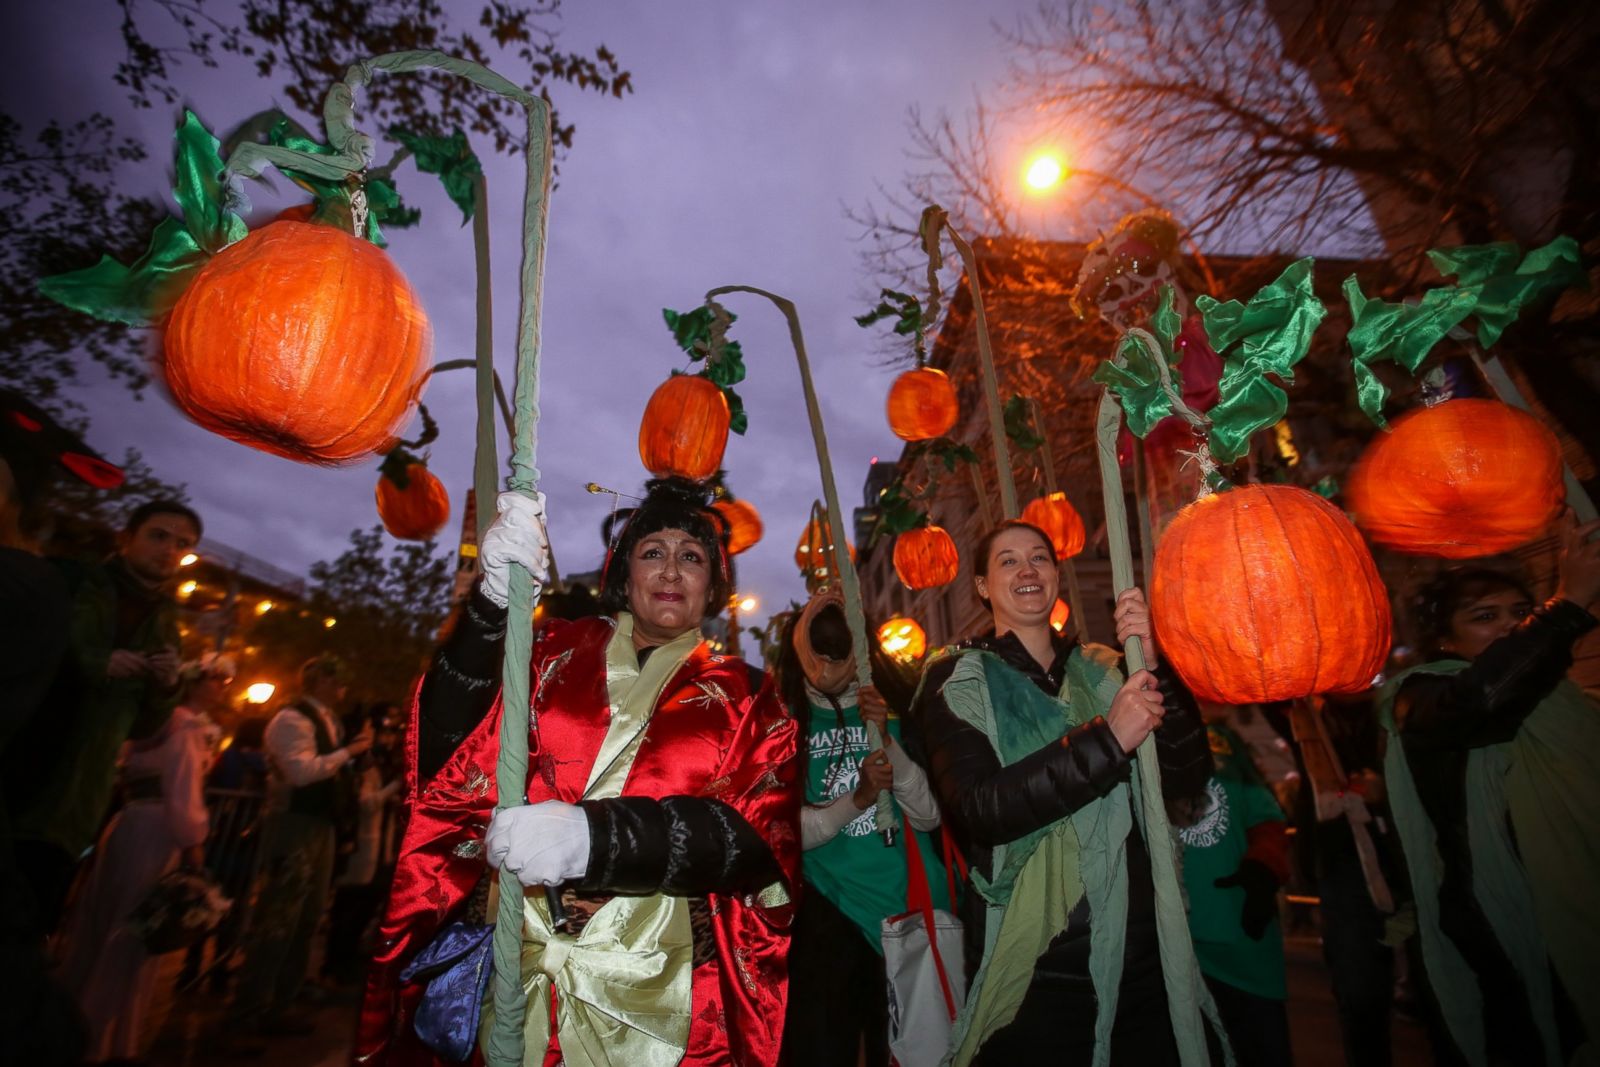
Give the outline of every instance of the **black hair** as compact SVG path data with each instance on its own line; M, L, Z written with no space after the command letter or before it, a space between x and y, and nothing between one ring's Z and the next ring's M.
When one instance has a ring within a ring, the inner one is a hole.
M136 533L147 521L156 516L169 514L184 517L194 525L197 538L203 535L203 524L197 512L189 506L178 501L167 499L157 499L141 504L130 513L124 525L123 532L128 535Z
M705 617L714 617L724 608L733 592L734 575L727 548L729 532L726 520L711 507L712 491L708 485L677 477L648 480L644 498L636 508L620 510L606 519L602 526L602 536L610 547L601 581L599 599L601 608L610 614L627 609L631 553L645 537L670 528L682 530L702 545L708 558L710 577Z
M990 529L979 540L972 556L972 566L974 577L988 579L989 558L995 540L1005 532L1015 529L1025 530L1034 533L1050 551L1053 565L1059 565L1055 557L1053 543L1049 535L1038 526L1020 519L1006 519ZM992 610L989 597L979 595L979 599L986 610Z
M1452 620L1456 612L1487 595L1502 591L1511 591L1523 596L1531 603L1534 599L1532 592L1519 578L1501 571L1479 567L1475 568L1450 568L1441 572L1419 590L1414 600L1415 614L1423 634L1437 648L1450 637Z

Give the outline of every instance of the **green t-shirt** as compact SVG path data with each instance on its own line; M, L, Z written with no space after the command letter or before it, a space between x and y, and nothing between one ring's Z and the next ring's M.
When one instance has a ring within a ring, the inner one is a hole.
M802 874L809 887L820 893L861 929L869 944L881 954L881 920L906 911L907 859L902 835L893 847L886 847L875 828L874 808L869 807L848 823L830 841L802 853ZM843 726L833 708L811 705L805 803L822 806L842 794L853 793L858 783L860 762L872 751L856 705L842 706ZM926 833L917 832L935 908L950 909L946 875L938 857L937 846ZM889 734L899 742L900 721L891 715L888 724ZM897 806L903 833L911 832Z
M1262 822L1283 821L1282 811L1249 762L1244 742L1223 727L1209 726L1208 733L1217 768L1209 782L1199 819L1177 831L1184 846L1183 874L1190 905L1190 927L1202 974L1257 996L1279 1000L1286 999L1285 963L1282 932L1274 917L1260 941L1249 938L1240 924L1246 892L1239 886L1216 888L1214 881L1234 874L1248 849L1247 829Z

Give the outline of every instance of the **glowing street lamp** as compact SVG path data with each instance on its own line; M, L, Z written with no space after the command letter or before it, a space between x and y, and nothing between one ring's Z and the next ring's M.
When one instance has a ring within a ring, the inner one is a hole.
M194 593L198 586L197 580L187 580L179 585L177 591L180 598L187 599Z
M200 559L199 555L190 551L182 557L179 562L179 567L187 567L192 565Z
M337 619L331 616L324 618L323 622L324 628L331 629L337 625Z
M251 704L258 705L264 704L271 699L276 687L273 683L265 682L258 682L247 687L245 694L246 701Z
M738 610L743 614L747 615L753 613L759 607L759 601L754 595L746 595L738 600Z
M258 615L264 615L274 609L274 603L270 600L262 600L256 604L254 611Z
M1046 152L1035 156L1026 166L1024 172L1024 182L1030 188L1037 191L1046 191L1061 183L1067 175L1067 169L1059 157L1053 153Z

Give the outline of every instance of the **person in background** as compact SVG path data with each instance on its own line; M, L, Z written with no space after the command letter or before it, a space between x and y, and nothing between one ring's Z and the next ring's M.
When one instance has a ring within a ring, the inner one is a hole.
M46 973L44 926L28 883L19 869L11 804L27 799L25 790L14 789L10 780L12 760L21 761L26 781L33 779L29 762L40 754L30 747L42 738L17 744L51 705L47 699L69 645L72 610L71 590L61 570L39 553L50 523L48 504L52 483L64 474L97 489L114 489L123 482L123 472L94 454L81 440L36 405L12 390L0 390L0 647L6 651L0 658L0 959L5 960L6 984L0 988L0 1032L6 1035L7 1050L21 1061L44 1067L81 1062L86 1041L85 1028L70 994Z
M74 991L90 1027L89 1063L139 1059L150 1037L143 1028L156 990L159 957L150 956L129 919L159 881L182 861L193 868L201 868L209 822L202 787L212 756L208 714L224 707L234 668L227 657L213 656L183 668L183 699L155 737L126 743L120 767L125 804L108 825L76 895L59 941L62 980Z
M873 658L873 686L859 688L851 639L838 591L819 592L785 627L777 673L780 693L805 738L805 805L801 810L802 877L807 886L796 916L789 962L790 989L782 1046L786 1062L814 1067L886 1067L889 1061L889 1013L881 921L907 910L908 855L903 836L890 848L875 828L875 803L880 790L892 790L904 833L937 829L940 815L925 774L901 746L903 719L889 714L890 706L909 708L911 688L880 650ZM952 910L936 846L924 833L920 848L937 909ZM864 724L875 721L886 743L882 749L869 747Z
M1595 887L1600 884L1600 706L1566 677L1576 641L1599 624L1593 612L1600 595L1600 521L1579 525L1568 515L1555 597L1541 604L1511 575L1487 569L1445 571L1420 597L1423 628L1433 642L1434 659L1394 676L1379 693L1380 720L1392 734L1385 765L1391 807L1406 855L1427 977L1460 1054L1471 1064L1589 1063L1600 1051L1600 922L1595 909Z
M1283 937L1278 918L1278 892L1290 873L1284 815L1250 759L1244 742L1223 724L1226 708L1202 704L1215 768L1202 800L1174 819L1183 847L1183 876L1189 902L1189 923L1199 964L1233 1045L1239 1067L1287 1067L1292 1061L1286 1000L1287 990Z
M364 975L365 960L360 950L362 937L387 893L388 884L378 878L385 826L393 803L404 783L392 751L398 739L386 716L393 705L379 703L363 714L347 718L347 730L355 731L364 725L375 731L375 746L353 765L358 787L352 848L345 856L336 880L322 974L340 985L357 984Z
M273 716L265 731L265 747L272 773L272 792L263 840L264 880L250 933L233 1016L236 1022L253 1025L262 1037L307 1034L316 1028L309 1018L291 1010L308 974L312 942L324 913L332 884L335 855L335 827L356 785L351 764L370 749L374 737L369 727L347 742L335 710L345 693L345 667L336 657L325 655L312 658L301 667L301 693Z
M72 593L70 639L66 657L46 700L49 713L38 715L7 749L5 779L19 865L32 890L41 928L53 933L78 864L95 841L111 803L118 755L124 740L150 738L162 728L176 703L179 677L177 607L166 590L184 555L197 544L203 531L199 516L184 504L162 500L142 504L131 513L120 536L118 553L101 565L64 566Z

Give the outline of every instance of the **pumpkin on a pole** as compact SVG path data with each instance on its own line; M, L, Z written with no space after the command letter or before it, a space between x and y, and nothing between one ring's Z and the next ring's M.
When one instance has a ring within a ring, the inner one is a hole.
M417 440L400 442L384 457L375 491L377 510L383 525L392 536L402 540L427 541L434 537L448 521L450 510L448 493L440 480L427 469L425 455L419 456L413 450L424 448L438 437L438 427L425 406L418 406L425 425Z
M901 582L911 590L923 590L947 585L956 578L959 568L959 553L953 540L946 530L936 525L930 524L899 534L895 541L892 560L895 571Z
M1374 542L1403 552L1455 559L1474 558L1514 549L1546 533L1564 505L1561 450L1555 435L1531 415L1495 400L1460 397L1404 415L1370 444L1353 471L1345 492L1356 521Z
M703 365L694 373L676 372L653 392L645 408L639 430L639 451L642 462L656 477L680 476L695 481L708 481L721 467L729 433L745 434L749 420L734 385L744 380L745 370L740 343L727 340L726 329L736 318L719 307L702 306L685 313L663 308L663 317L676 342L692 363Z

